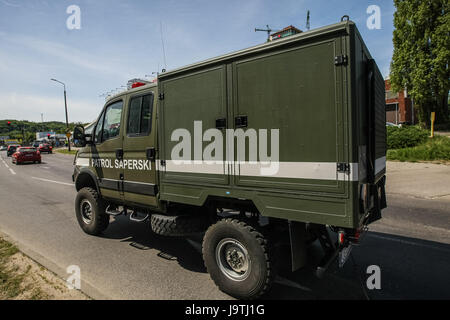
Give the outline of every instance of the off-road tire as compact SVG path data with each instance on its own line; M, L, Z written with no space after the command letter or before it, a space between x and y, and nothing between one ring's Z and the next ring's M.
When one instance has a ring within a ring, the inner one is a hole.
M156 214L152 214L150 219L152 231L158 235L175 237L180 236L186 236L205 231L207 227L207 221L205 216L199 215L198 216L192 215L180 215L168 216Z
M78 222L80 226L84 232L90 235L98 235L102 233L108 227L110 218L105 212L105 205L103 201L96 190L92 188L87 187L80 190L76 196L75 205L76 214ZM91 206L92 210L92 218L90 223L88 225L83 219L81 208L81 204L83 200L87 200Z
M210 227L204 236L202 248L203 257L205 265L212 279L220 290L238 299L256 299L268 292L275 278L276 274L273 258L273 252L266 237L254 227L243 221L232 219L223 219ZM251 267L248 276L243 280L238 281L230 278L219 268L216 252L219 242L225 239L229 239L236 240L245 247L248 253Z

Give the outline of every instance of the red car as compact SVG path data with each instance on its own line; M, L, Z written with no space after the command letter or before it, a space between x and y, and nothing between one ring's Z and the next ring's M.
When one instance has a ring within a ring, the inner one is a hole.
M14 163L17 165L21 164L26 162L41 163L41 155L39 151L35 148L31 147L20 147L22 148L18 148L16 152L12 155L12 163Z
M52 152L52 146L50 144L44 143L45 144L40 144L39 146L39 150L42 154L42 152L48 152L46 153L51 154Z
M9 145L7 149L7 157L11 157L13 153L15 153L17 149L21 147L20 145Z

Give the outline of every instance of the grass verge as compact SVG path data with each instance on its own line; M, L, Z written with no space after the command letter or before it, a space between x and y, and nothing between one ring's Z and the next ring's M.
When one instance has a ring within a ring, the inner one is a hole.
M78 290L69 290L64 281L20 252L14 245L6 241L0 237L0 300L53 300L70 299L83 300L88 298Z
M387 155L387 159L393 161L411 162L426 161L437 161L446 163L450 162L450 138L443 136L435 136L434 138L430 138L424 143L415 147L407 148L400 149L388 150Z
M55 151L62 154L75 155L77 152L77 150L73 150L69 151L66 149L56 149Z

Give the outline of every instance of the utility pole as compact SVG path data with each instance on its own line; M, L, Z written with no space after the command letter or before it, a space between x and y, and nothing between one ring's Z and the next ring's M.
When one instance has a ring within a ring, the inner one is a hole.
M68 141L68 150L70 153L71 149L70 145L70 141L69 132L70 134L68 119L67 104L66 91L66 87L64 83L60 81L55 79L51 79L51 81L54 81L59 83L63 85L64 89L64 97L65 107L66 125L67 131L66 133ZM55 143L56 141L56 133L55 135Z
M25 135L25 124L23 121L22 128L22 145L24 144L26 140Z
M268 35L267 42L270 42L270 36L273 30L268 26L270 25L266 25L267 29L261 29L255 28L255 32L267 32Z
M310 12L308 9L307 13L307 17L306 28L309 32L310 28Z

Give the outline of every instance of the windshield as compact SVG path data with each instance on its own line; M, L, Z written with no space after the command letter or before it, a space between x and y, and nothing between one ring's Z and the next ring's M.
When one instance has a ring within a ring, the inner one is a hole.
M20 148L18 151L21 153L30 152L34 152L37 150L34 148Z

